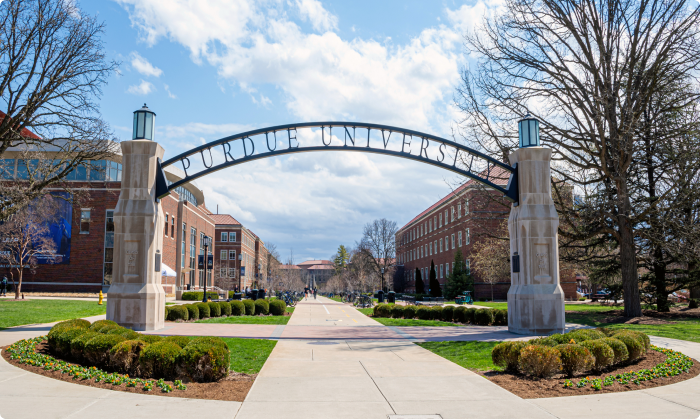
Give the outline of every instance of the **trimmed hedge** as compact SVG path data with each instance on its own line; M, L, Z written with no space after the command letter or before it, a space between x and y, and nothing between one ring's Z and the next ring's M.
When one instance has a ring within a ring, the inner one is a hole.
M245 314L245 306L243 302L238 300L236 300L231 302L232 311L232 315L236 316L240 316Z
M208 303L201 303L201 302L196 304L199 310L199 318L202 319L211 317L210 307L209 307Z
M546 337L541 337L532 339L528 341L528 344L533 345L538 345L543 346L554 347L560 344L558 341L550 337L552 336L548 336Z
M218 302L209 302L207 303L203 303L201 304L206 304L209 306L210 312L210 317L220 317L221 315L221 307Z
M493 324L496 325L508 325L508 314L506 309L496 309L498 310L494 310L494 319Z
M444 306L442 310L441 316L443 321L450 322L452 322L454 317L454 307L452 306Z
M86 331L86 332L71 340L70 345L70 352L71 356L74 360L81 361L83 360L84 356L83 357L85 347L88 341L97 336L102 336L98 333L93 331Z
M642 340L639 336L628 331L621 331L612 336L614 338L619 340L626 346L628 353L628 360L633 361L641 357L645 350L644 344Z
M57 340L59 336L62 332L71 328L77 328L86 330L90 327L90 323L88 321L80 319L74 319L76 320L71 320L60 322L53 326L49 332L47 337L49 346L51 350L56 350L57 346Z
M416 318L417 308L417 307L413 305L408 305L410 306L405 306L403 310L403 315L405 319L412 319Z
M99 332L100 329L104 326L110 325L114 326L118 326L119 325L115 322L110 320L99 320L92 323L88 328L92 331Z
M221 301L223 302L219 302L219 304L221 308L221 315L224 316L230 316L232 312L231 306L229 302L225 301Z
M522 372L539 378L546 378L551 376L558 372L562 369L562 365L559 351L552 347L537 345L527 345L520 352L520 356L519 365Z
M287 308L285 301L277 299L272 299L269 304L269 308L270 314L277 316L281 316L286 314L286 306Z
M109 365L120 373L135 376L140 375L138 359L141 353L147 344L141 340L126 340L115 345L111 348L109 354L110 358Z
M184 376L193 381L202 382L216 381L228 375L229 367L229 350L226 344L219 338L204 337L206 338L195 338L184 348L180 352L177 358L177 363L176 370L178 376Z
M562 369L567 376L571 377L580 372L589 370L595 363L595 359L589 350L589 349L581 345L573 344L562 344L555 347L555 349L559 351Z
M247 299L242 301L245 307L245 315L254 315L256 314L255 309L255 304L253 300Z
M607 337L599 340L605 342L609 346L610 346L614 353L614 358L613 363L616 364L626 361L629 357L629 353L626 346L623 342L618 339L614 338Z
M604 339L597 339L593 340L587 340L581 343L580 345L586 348L591 352L595 359L594 369L599 372L613 363L615 356L613 349L602 340Z
M176 343L163 340L159 342L146 346L139 356L139 362L142 376L148 378L154 378L158 377L168 379L173 379L176 375L175 368L178 356L182 350Z
M486 326L490 325L494 320L494 316L493 309L477 309L474 314L474 319L472 323L479 325Z
M185 321L189 319L189 311L186 306L181 305L171 306L171 307L168 313L168 317L167 319L171 321L175 321L180 320Z
M92 338L86 342L83 351L83 357L91 364L97 366L107 366L109 359L109 354L112 347L121 342L127 339L118 335L101 334Z
M195 305L197 304L188 304L184 306L188 311L188 318L191 320L199 320L199 308Z
M375 317L379 317L386 318L391 317L391 313L392 307L390 304L383 303L379 304L378 304L374 310L374 315Z
M549 336L547 337L555 341L559 344L570 344L570 342L571 338L566 336L566 335L558 333L556 333Z
M434 320L441 320L443 308L440 306L433 306L431 309L431 319Z
M421 320L430 320L432 316L431 309L425 306L421 306L417 309L416 314L417 318Z
M466 323L467 321L466 316L467 308L463 306L459 306L455 308L453 315L453 319L455 322Z
M255 313L257 314L268 315L269 313L269 303L264 299L257 299L254 301L255 309Z
M204 293L202 292L195 292L189 291L191 292L184 292L181 299L187 301L200 301L200 303L203 299ZM218 299L218 294L215 292L207 292L208 299L209 298L214 299Z
M189 344L191 340L189 337L185 336L167 336L169 337L165 337L162 341L175 343L176 344L181 348L183 348Z
M587 340L595 340L605 338L606 336L603 332L593 329L577 329L564 334L570 339L574 339L575 343L580 343Z
M468 323L475 324L475 314L477 310L476 308L467 308L466 312L465 313L465 323Z
M122 328L121 326L117 325L112 325L108 324L103 326L98 329L94 330L101 334L107 334L111 331L116 330L121 330Z
M492 351L492 362L510 372L517 372L519 366L520 352L527 345L523 342L519 341L508 341L497 344Z
M54 338L54 346L53 350L60 354L65 355L70 355L70 349L71 341L76 338L88 332L87 328L81 327L73 326L66 328L61 328L56 334Z
M404 307L400 305L393 305L391 309L391 317L394 318L403 318L404 314Z
M151 344L159 342L163 340L163 337L156 335L141 335L141 336L140 340L144 341L146 343Z

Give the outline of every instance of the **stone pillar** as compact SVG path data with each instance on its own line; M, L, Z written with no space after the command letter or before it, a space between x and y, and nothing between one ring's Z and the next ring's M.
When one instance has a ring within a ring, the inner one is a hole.
M519 255L519 272L513 272L515 264L511 263L511 286L508 293L508 326L510 332L521 334L534 334L543 335L565 331L564 308L564 293L560 285L559 273L558 236L557 232L559 220L551 194L550 171L551 149L539 147L519 148L509 156L512 165L517 164L519 196L519 205L512 207L508 223L511 255Z
M158 158L163 159L164 149L156 142L145 140L134 140L121 142L123 157L123 170L120 196L114 214L115 231L114 248L113 281L109 289L107 303L107 319L112 320L123 326L139 331L156 330L164 327L165 294L161 284L161 264L164 218L160 203L156 202L155 195L156 163Z

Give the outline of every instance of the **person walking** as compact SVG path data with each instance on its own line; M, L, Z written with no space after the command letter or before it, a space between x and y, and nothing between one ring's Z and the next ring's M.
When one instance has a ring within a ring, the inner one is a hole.
M314 300L316 300L317 294L317 289L315 289L313 290Z
M6 276L5 274L0 282L0 296L6 296L8 281Z

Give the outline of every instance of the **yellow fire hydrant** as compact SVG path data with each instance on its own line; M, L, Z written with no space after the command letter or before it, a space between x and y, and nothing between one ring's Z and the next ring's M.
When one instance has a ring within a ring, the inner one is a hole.
M99 298L98 305L103 305L103 294L101 289L99 293Z

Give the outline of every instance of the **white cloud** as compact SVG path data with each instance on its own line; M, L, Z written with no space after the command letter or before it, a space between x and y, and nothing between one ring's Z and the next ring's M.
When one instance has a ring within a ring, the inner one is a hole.
M142 79L140 84L136 85L132 85L127 88L127 93L139 95L146 95L150 93L156 89L153 84L149 82Z
M337 29L338 18L334 15L328 12L318 0L296 0L296 4L304 20L309 20L316 31L323 32Z
M159 77L163 74L162 70L152 65L148 60L141 56L137 52L133 52L130 54L131 60L131 64L134 69L141 74L147 76Z
M168 97L172 99L176 99L177 97L176 95L171 92L169 86L166 84L164 84L164 88L168 95Z

